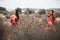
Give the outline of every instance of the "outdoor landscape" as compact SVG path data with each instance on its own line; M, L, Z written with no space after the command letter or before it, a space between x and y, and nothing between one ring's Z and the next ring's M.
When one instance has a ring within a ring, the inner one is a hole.
M45 29L47 21L46 20L45 10L51 10L49 9L37 9L27 8L21 9L23 8L15 8L18 10L19 14L19 15L21 18L22 19L21 22L20 21L18 25L15 25L11 26L10 23L9 19L12 14L14 10L13 11L9 11L5 8L4 7L0 7L0 40L60 40L60 8L50 8L55 11L56 20L55 31L50 30L50 32L47 32ZM37 10L39 11L36 11Z

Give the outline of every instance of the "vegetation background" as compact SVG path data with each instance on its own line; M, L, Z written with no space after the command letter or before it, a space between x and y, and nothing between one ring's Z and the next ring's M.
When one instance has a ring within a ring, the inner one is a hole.
M46 20L45 9L39 9L39 11L35 12L35 11L29 8L27 8L23 13L21 8L17 8L17 10L18 10L20 14L19 14L22 19L21 23L20 25L20 21L18 25L15 25L11 26L9 20L11 14L12 16L12 12L14 11L9 12L9 11L5 9L7 8L1 7L0 7L0 40L60 40L60 12L59 14L60 11L58 12L59 9L52 9L56 12L55 16L56 14L56 19L57 21L55 27L55 31L51 30L49 31L51 32L47 32L45 29L47 22ZM49 8L48 10L50 10Z

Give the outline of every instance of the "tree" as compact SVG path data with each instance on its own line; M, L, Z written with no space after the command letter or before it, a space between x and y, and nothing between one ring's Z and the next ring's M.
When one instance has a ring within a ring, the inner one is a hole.
M60 17L60 13L58 13L56 12L55 16L58 17Z
M32 15L33 14L36 12L34 10L30 10L32 11Z
M31 14L34 13L34 10L27 8L26 11L27 14Z
M45 9L40 9L38 12L38 14L45 14Z
M22 9L18 7L18 8L15 9L21 14L22 13Z
M0 7L0 11L3 11L7 9L3 7Z
M0 7L0 14L4 14L5 16L6 12L6 8L2 7Z

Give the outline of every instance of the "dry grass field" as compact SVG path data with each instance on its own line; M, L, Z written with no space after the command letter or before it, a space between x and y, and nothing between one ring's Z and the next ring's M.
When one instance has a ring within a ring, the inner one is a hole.
M29 14L31 15L24 15L22 14L20 15L22 19L21 24L20 21L18 25L15 25L11 26L9 20L10 19L7 19L4 15L0 14L0 40L60 40L60 19L56 18L57 20L55 27L55 31L51 30L49 31L51 32L47 32L45 29L47 21L46 20L45 16L43 15L31 14L33 15ZM40 18L37 18L38 15Z

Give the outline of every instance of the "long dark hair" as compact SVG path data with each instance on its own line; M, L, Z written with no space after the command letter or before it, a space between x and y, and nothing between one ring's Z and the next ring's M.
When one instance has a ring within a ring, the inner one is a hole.
M51 14L54 15L54 10L49 10L53 13Z
M19 18L19 14L17 9L16 8L16 13L15 14L17 18L18 20Z

